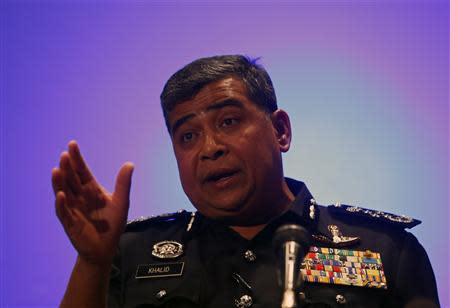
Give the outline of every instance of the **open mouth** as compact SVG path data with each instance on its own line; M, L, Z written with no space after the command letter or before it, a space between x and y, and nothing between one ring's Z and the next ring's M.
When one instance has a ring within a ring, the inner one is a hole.
M204 183L213 187L217 189L223 189L235 185L239 177L237 176L240 172L240 169L222 168L221 169L217 169L208 173L205 178Z
M207 182L218 182L222 180L225 180L232 177L233 176L239 172L237 171L222 171L224 172L219 172L210 174L206 179Z

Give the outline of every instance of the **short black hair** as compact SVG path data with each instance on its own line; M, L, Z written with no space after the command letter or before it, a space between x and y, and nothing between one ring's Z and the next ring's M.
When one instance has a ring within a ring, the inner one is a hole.
M259 107L266 112L271 113L278 109L277 104L276 97L272 82L266 70L260 65L256 63L259 58L254 59L241 55L223 55L201 58L190 63L172 75L166 83L160 96L161 104L167 128L170 133L170 126L168 120L169 113L174 109L177 104L192 98L206 85L213 82L218 81L227 77L234 76L242 80L247 90L248 97Z

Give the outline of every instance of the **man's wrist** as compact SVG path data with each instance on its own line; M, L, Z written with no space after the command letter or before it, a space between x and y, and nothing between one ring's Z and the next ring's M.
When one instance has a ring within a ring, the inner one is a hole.
M79 255L78 254L76 262L76 266L83 270L91 272L95 272L97 274L103 273L109 275L111 268L113 260L113 258L102 260L104 261L97 262L93 262L87 258Z

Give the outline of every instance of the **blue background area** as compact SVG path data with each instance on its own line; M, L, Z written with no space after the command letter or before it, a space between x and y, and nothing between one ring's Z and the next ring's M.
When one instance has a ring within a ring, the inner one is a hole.
M170 142L159 106L159 94L167 78L180 67L199 57L227 53L242 53L258 58L272 76L280 106L290 114L293 127L293 144L284 161L286 175L304 180L320 203L329 204L337 201L412 216L424 222L412 230L427 249L437 277L441 303L444 307L449 305L449 99L449 57L448 2L432 1L379 1L341 2L327 1L295 3L256 2L219 4L203 2L134 3L116 2L6 2L2 3L1 134L1 237L0 304L5 307L24 306L56 306L60 300L76 256L54 213L50 173L69 140L77 139L88 162L99 181L111 190L117 170L124 161L133 161L136 166L133 183L129 218L193 208L182 191Z

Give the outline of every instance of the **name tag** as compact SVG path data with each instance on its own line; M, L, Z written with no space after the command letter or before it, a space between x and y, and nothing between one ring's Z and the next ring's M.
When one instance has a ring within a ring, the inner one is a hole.
M182 276L184 267L184 262L177 262L175 263L169 263L147 264L142 264L138 265L138 266L135 278L137 279L148 278L156 278L165 277Z

